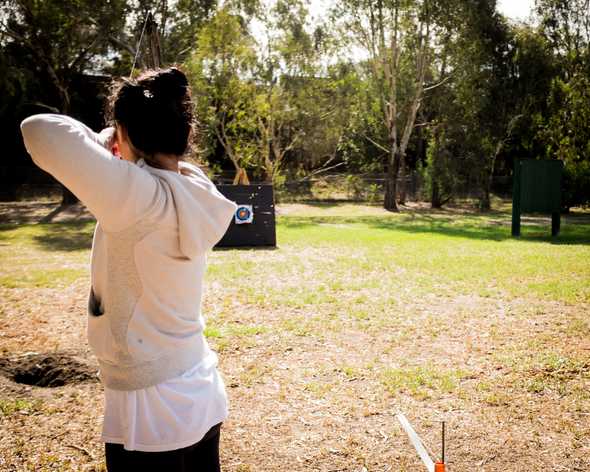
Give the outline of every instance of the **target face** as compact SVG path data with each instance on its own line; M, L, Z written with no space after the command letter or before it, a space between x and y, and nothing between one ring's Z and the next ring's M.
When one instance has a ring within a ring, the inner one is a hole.
M253 214L252 205L239 205L236 211L235 216L235 224L248 224L253 222Z

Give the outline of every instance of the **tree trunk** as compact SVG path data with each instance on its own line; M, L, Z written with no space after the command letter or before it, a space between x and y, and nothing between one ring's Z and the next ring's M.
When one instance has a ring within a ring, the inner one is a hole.
M405 159L403 155L401 155L399 167L399 204L404 205L406 202L407 187L406 184L406 166Z
M250 185L250 183L249 178L248 178L246 169L242 168L238 168L236 175L233 182L233 185Z
M397 179L399 172L400 156L398 152L391 151L393 156L390 160L387 171L385 185L385 191L384 208L389 211L396 212L400 211L397 205Z
M482 196L480 197L479 208L480 211L489 211L491 208L490 197L490 193L488 188L487 187L483 189Z
M483 176L483 181L481 187L481 194L479 204L479 211L489 211L491 208L490 197L491 189L492 175L493 171L489 172L484 171L487 174Z
M431 207L434 208L440 208L442 207L442 203L438 181L438 180L434 175L432 179L431 177Z
M500 139L495 148L494 154L491 156L488 169L486 169L486 174L483 179L482 194L480 201L479 207L481 211L488 211L491 209L491 205L490 198L494 172L495 167L495 163L502 149L504 141Z

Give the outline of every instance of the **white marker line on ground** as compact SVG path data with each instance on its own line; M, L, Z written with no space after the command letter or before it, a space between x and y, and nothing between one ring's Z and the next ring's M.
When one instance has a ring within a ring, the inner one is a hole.
M417 452L419 456L429 472L434 472L434 463L430 457L417 433L414 430L409 422L406 418L402 413L397 413L397 418L403 428L407 434L410 440Z

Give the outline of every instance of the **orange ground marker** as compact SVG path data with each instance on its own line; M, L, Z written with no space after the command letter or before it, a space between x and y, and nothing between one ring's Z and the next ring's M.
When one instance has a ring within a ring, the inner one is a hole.
M418 455L422 461L428 472L446 472L445 457L445 422L442 422L442 457L441 461L433 462L422 441L402 412L398 412L396 416L402 427L407 434Z
M445 472L445 464L442 462L436 462L435 465L434 471L437 472Z

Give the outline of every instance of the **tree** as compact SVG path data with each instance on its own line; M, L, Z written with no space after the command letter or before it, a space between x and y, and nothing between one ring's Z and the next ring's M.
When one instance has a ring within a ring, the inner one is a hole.
M54 89L55 100L50 105L56 106L64 113L70 112L70 97L69 88L73 76L92 68L97 60L107 55L109 48L109 39L115 32L124 28L125 14L125 2L121 0L104 3L87 0L51 0L40 2L29 0L10 1L2 0L0 4L6 14L1 18L0 31L4 48L10 41L14 42L11 48L23 50L23 61L21 67L34 71L41 81L47 81Z
M505 144L505 152L508 157L517 158L538 158L544 156L546 152L546 145L545 140L540 134L548 109L548 100L552 82L559 72L548 42L535 26L523 25L512 25L512 40L514 51L512 58L512 73L514 77L512 95L518 98L518 105L520 109L519 118L514 125L511 139Z
M112 71L115 75L129 75L134 58L139 69L150 65L145 60L147 56L142 53L148 49L146 40L142 41L144 47L137 53L136 48L142 33L145 29L147 17L151 14L156 26L161 48L162 64L179 64L188 59L194 47L195 39L202 24L210 18L217 6L217 0L134 0L127 1L125 14L127 22L127 28L121 30L110 36L109 40L115 49L120 52L115 58Z
M226 8L221 8L216 14L199 32L196 50L188 63L189 75L193 86L199 116L205 126L207 146L206 152L209 156L215 153L216 143L221 145L225 153L233 164L239 181L244 184L248 181L246 170L254 165L257 148L256 132L258 124L256 118L256 86L251 79L256 65L256 54L254 41L239 17Z
M317 25L312 31L307 30L308 14L306 3L300 0L278 0L271 8L262 11L259 18L263 25L265 35L258 44L260 66L256 81L260 91L259 100L259 130L261 163L267 178L275 183L282 180L289 159L293 171L306 169L317 173L333 166L346 123L347 109L346 74L344 69L323 67L322 59L327 53L330 43L322 25Z
M551 83L547 101L547 112L537 136L545 143L545 157L561 159L565 165L563 205L567 209L575 205L585 205L590 203L590 133L588 129L590 116L590 0L538 0L536 4L541 26L541 33L548 43L559 68Z
M576 73L567 81L557 77L553 82L551 93L548 100L550 113L545 126L538 132L546 145L546 152L544 157L551 159L561 159L564 163L564 194L562 199L564 208L568 209L576 205L588 205L590 201L590 130L588 124L590 120L590 78L586 74Z
M459 42L461 54L453 55L453 74L455 78L457 97L465 122L469 124L465 130L465 138L470 144L468 157L471 176L479 189L479 206L481 210L489 210L492 180L497 163L520 117L522 110L520 97L515 96L514 56L515 52L512 29L503 16L496 12L496 0L480 0L466 4L465 14L469 20Z
M308 13L303 3L299 0L279 0L269 9L261 8L257 16L264 29L264 36L257 45L259 63L255 79L258 91L256 105L259 147L259 164L263 171L265 179L276 184L280 176L286 155L297 145L304 133L298 123L298 103L292 89L289 89L287 82L293 79L293 69L300 80L310 73L305 61L310 57L309 36L303 27Z
M464 54L462 38L469 26L469 17L465 11L465 5L461 2L447 2L444 6L444 12L437 12L437 21L440 25L441 31L437 52L431 68L433 76L439 85L427 92L428 106L421 109L421 129L427 141L426 159L422 166L425 188L432 207L439 208L453 199L458 188L466 179L465 156L469 154L469 146L465 139L466 129L473 124L465 121L463 111L458 99L458 85L461 75L454 70L456 58L460 58Z
M300 161L300 168L313 175L339 167L350 162L343 153L347 140L355 140L354 136L346 137L353 131L352 124L356 121L355 116L360 114L359 110L362 105L359 99L362 84L356 67L349 63L338 63L328 67L321 75L297 81L293 81L288 85L292 89L298 104L298 125L303 131L304 139L299 142L296 151Z
M109 52L109 39L118 29L123 29L125 20L125 4L123 0L116 0L106 3L83 0L49 0L41 2L30 0L0 0L3 14L0 18L0 39L3 51L12 58L11 66L16 76L28 77L29 83L35 82L40 85L38 91L30 93L29 100L49 109L54 108L66 114L71 112L71 84L75 77L95 67L96 63ZM63 186L63 203L72 203L78 200Z
M398 211L397 200L398 189L397 184L398 176L403 180L407 150L416 122L416 118L423 101L425 92L437 84L425 85L434 56L433 52L434 44L441 33L435 21L437 12L441 11L441 5L429 0L416 1L404 0L342 0L334 10L334 17L342 18L342 33L365 51L370 68L372 81L379 97L380 109L387 134L386 145L379 145L387 149L385 194L384 207L391 211ZM400 200L404 201L404 193L402 189Z
M540 31L549 43L555 56L559 61L566 79L570 77L581 68L588 71L590 56L589 46L590 42L590 0L535 0L536 12L540 20Z
M268 91L259 93L256 98L256 116L258 127L258 137L259 147L258 151L260 164L263 170L265 180L276 184L283 168L286 154L294 148L303 135L303 131L297 128L295 124L296 116L296 110L290 106L289 99L283 87L270 84Z

